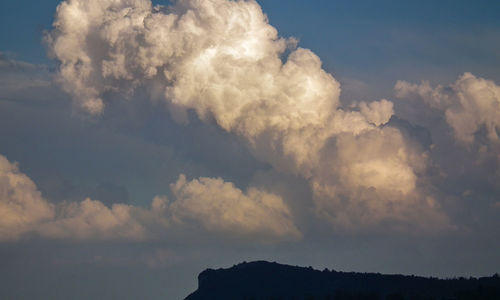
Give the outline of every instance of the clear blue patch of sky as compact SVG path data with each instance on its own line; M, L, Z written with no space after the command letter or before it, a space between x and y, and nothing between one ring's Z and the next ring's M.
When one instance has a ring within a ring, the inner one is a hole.
M42 44L43 31L51 27L56 8L61 1L57 0L31 1L33 0L2 0L0 3L0 51L5 52L9 52L14 55L18 59L36 63L47 63L46 51Z
M370 74L375 70L379 73L385 69L410 69L412 64L426 64L448 69L457 68L456 72L475 71L458 69L471 68L481 69L496 66L500 63L498 48L500 41L498 34L500 27L500 6L497 1L392 1L388 0L382 1L330 1L322 0L305 2L296 0L291 0L284 3L280 1L262 0L261 5L269 17L270 23L277 27L283 36L297 36L301 41L300 45L314 50L322 59L327 70L350 76L364 72ZM485 75L496 75L489 72L485 71Z

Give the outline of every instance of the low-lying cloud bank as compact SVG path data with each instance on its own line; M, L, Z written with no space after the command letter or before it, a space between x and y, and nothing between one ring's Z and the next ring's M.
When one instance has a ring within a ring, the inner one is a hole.
M186 224L197 224L200 231L217 234L222 233L229 236L250 237L256 241L270 241L295 240L301 238L301 233L294 224L290 210L279 196L251 187L245 193L233 185L220 179L203 178L187 181L184 175L180 176L178 181L171 185L175 200L171 202L164 196L154 197L150 208L143 208L125 204L113 204L110 208L97 200L86 199L80 202L64 202L56 205L44 199L31 179L19 171L17 164L9 162L4 156L0 155L0 241L16 240L31 236L60 239L89 240L137 240L158 239L168 236L169 232L184 229Z
M385 99L343 107L339 100L340 84L321 67L321 60L310 50L296 47L297 40L280 38L276 29L268 23L267 17L255 1L236 1L218 0L210 1L178 0L170 7L153 6L150 0L89 1L69 0L58 5L53 30L45 37L52 56L60 62L59 80L63 88L73 96L75 106L91 115L100 115L106 111L106 94L117 93L129 99L137 88L149 90L151 100L165 102L175 120L187 122L187 110L193 110L202 121L212 122L243 140L258 159L271 165L277 170L302 177L309 182L313 195L312 207L336 230L371 230L381 223L388 229L406 224L408 228L422 228L433 231L449 225L434 194L432 186L424 177L430 160L425 150L398 130L387 124L394 112L393 103ZM245 197L265 198L249 190ZM271 199L261 200L261 205L276 205ZM209 221L208 227L225 228L216 222ZM188 215L204 215L192 210ZM226 205L231 206L231 202L220 200Z

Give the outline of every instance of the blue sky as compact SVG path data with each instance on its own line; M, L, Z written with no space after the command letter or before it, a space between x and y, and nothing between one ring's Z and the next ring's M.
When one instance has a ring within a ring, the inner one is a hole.
M1 298L87 299L96 296L125 299L178 299L195 289L197 273L208 267L226 267L239 262L264 259L319 268L442 276L485 276L500 271L500 186L500 123L500 12L495 1L268 1L257 1L280 37L298 39L298 47L309 49L322 60L322 68L315 65L313 56L289 45L287 50L273 51L281 46L276 40L263 38L251 53L262 53L261 60L237 56L246 48L245 29L233 37L200 16L199 25L210 39L209 48L201 36L191 44L173 38L160 47L146 43L139 45L150 52L145 64L152 64L157 72L149 78L139 62L134 34L124 29L124 46L113 48L111 41L78 36L81 44L61 47L53 58L47 58L47 49L56 49L56 42L80 33L69 25L62 34L52 27L59 1L3 1L0 5L0 193L0 207L11 216L31 221L22 226L0 221L0 263L7 271L0 274ZM91 73L64 71L63 66L78 67L87 54ZM191 57L206 58L206 53L214 55L213 61L199 69L191 65ZM15 202L39 205L21 212L8 205ZM119 59L110 66L105 62L116 54L126 53L122 69ZM87 103L97 97L104 108L92 111ZM142 29L145 36L168 28L160 21L155 30ZM88 16L89 22L104 28L100 17ZM163 54L170 45L184 55ZM54 40L45 45L41 42L46 31ZM288 60L300 67L285 72ZM7 179L14 176L24 183L17 186ZM228 21L234 12L213 18ZM167 12L145 12L158 18ZM111 25L121 24L121 19L113 16ZM223 49L220 60L212 49ZM305 82L313 83L304 91L299 88ZM260 18L257 26L269 27ZM189 4L195 12L204 8ZM174 12L182 15L182 4ZM278 83L269 89L267 82Z
M500 26L495 1L476 1L473 6L467 1L427 1L411 2L389 1L317 1L307 4L302 1L287 1L286 5L276 1L260 1L263 10L269 17L271 24L278 28L281 35L298 37L303 46L314 50L323 59L326 69L339 72L354 72L358 75L363 72L382 69L387 72L399 69L398 64L408 68L408 61L457 72L456 76L463 71L460 65L486 72L483 76L494 75L492 59L498 61L498 38L496 34ZM46 1L42 3L30 1L15 1L7 0L2 2L1 23L0 43L4 46L2 51L12 52L20 59L34 63L49 63L41 39L43 31L50 28L58 1ZM166 0L153 3L166 4Z

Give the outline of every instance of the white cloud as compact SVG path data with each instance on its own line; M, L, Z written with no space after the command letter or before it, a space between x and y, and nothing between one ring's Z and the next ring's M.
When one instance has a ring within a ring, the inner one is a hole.
M360 109L362 114L366 119L369 122L377 126L379 126L387 123L392 115L394 114L393 107L393 103L385 99L380 100L382 101L374 101L370 103L362 102L360 104Z
M63 87L73 96L76 105L92 114L101 114L105 108L105 92L119 92L126 96L132 95L136 87L162 86L164 98L176 120L185 118L185 110L192 109L204 121L214 121L222 128L243 138L257 158L270 164L278 170L298 175L310 181L314 191L318 184L328 186L321 194L335 190L353 190L343 194L353 201L364 188L372 188L379 199L387 191L402 194L401 202L410 197L418 197L424 203L426 195L417 190L417 169L425 160L415 163L412 157L424 156L415 149L394 129L380 129L393 115L393 104L386 100L359 104L359 111L346 110L339 105L340 85L333 77L322 69L320 59L308 49L295 48L296 40L279 38L277 31L269 22L255 1L204 1L184 0L176 1L172 7L153 7L150 0L118 1L90 1L74 0L62 2L58 7L53 31L46 37L52 53L61 63L59 77ZM357 215L362 217L378 213L366 205ZM326 200L336 204L337 193L331 192ZM368 220L381 221L391 211L386 209L386 214ZM389 144L388 152L380 150L380 143ZM324 166L341 166L340 170L327 170ZM284 58L287 47L291 52ZM360 143L365 149L357 150ZM370 153L372 147L378 149Z
M0 155L0 240L15 240L31 234L49 238L85 240L134 240L157 239L167 237L173 231L186 230L185 224L201 224L201 231L247 238L256 241L264 240L268 242L300 238L301 234L294 224L292 216L287 206L279 196L251 187L244 193L233 185L220 179L202 178L188 182L183 175L171 187L176 200L171 203L164 197L155 197L149 209L123 204L114 204L109 208L99 201L88 198L81 202L67 202L56 205L52 204L43 198L35 185L27 176L20 172L16 164L11 163L4 157Z
M340 180L344 182L346 186L360 186L368 188L372 187L383 190L400 192L404 195L411 193L416 187L416 178L415 169L425 165L425 160L420 157L412 157L412 155L416 156L419 154L411 153L412 150L407 148L400 132L393 128L389 127L375 131L370 131L357 137L350 135L342 135L337 141L338 157L336 161L340 175Z
M39 224L53 218L55 214L54 206L44 200L32 180L19 171L17 164L11 163L4 157L0 154L0 240L7 240L16 239L23 233L30 230Z
M433 89L427 81L420 84L413 84L403 81L398 81L395 87L396 95L401 98L408 98L414 96L421 98L428 105L444 112L448 124L453 130L455 138L460 142L466 145L471 145L475 140L474 136L483 126L486 130L488 139L492 142L498 143L498 131L500 128L500 86L496 85L493 81L477 77L469 73L464 73L456 82L448 86L444 86L438 85Z
M207 231L224 232L237 235L260 235L271 239L278 237L292 239L300 238L301 234L294 224L291 212L287 206L279 196L254 188L250 188L245 192L235 187L232 183L226 182L219 178L214 179L204 177L187 182L184 175L181 175L176 183L170 186L176 199L168 209L175 222L199 222Z
M434 197L439 205L440 198L447 206L450 217L458 211L465 211L463 204L473 200L480 207L488 203L488 199L496 199L499 191L498 186L498 181L500 177L500 143L497 132L500 128L500 86L489 80L475 76L470 73L464 73L452 84L432 86L429 82L414 84L399 80L395 86L396 96L402 99L401 104L404 108L403 113L412 123L425 128L432 143L429 149L429 156L432 160L434 175L430 178L418 178L432 181L435 185L434 189L439 191L439 197Z
M142 209L123 204L113 204L111 209L105 206L102 202L88 198L79 203L75 202L67 203L60 207L60 211L56 219L51 222L41 224L36 230L43 236L54 238L76 239L80 240L89 239L112 239L141 240L146 238L147 234L138 217L133 215Z
M338 136L329 148L329 153L335 153L335 156L323 159L320 174L312 179L312 186L315 197L316 208L319 215L330 221L336 230L347 230L356 232L381 230L386 231L399 230L403 228L408 232L448 229L448 220L436 202L428 190L428 186L419 183L419 178L424 178L428 162L427 154L408 144L399 130L389 127L384 127L379 129L366 131L358 135L344 134Z
M44 199L31 179L19 171L17 164L9 162L4 156L0 155L0 240L16 240L28 234L38 234L42 236L53 238L86 239L140 239L144 238L143 228L132 215L134 210L141 210L131 206L120 204L116 204L110 209L99 201L87 199L79 203L72 202L55 205Z

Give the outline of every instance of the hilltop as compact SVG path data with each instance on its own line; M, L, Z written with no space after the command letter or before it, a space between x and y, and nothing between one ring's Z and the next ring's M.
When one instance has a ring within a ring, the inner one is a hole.
M227 269L208 269L200 273L198 277L198 289L184 300L222 300L229 299L233 300L242 299L248 300L273 299L374 299L455 299L459 300L472 299L500 299L500 279L497 273L491 277L442 279L400 275L388 275L373 273L342 272L326 269L321 271L308 267L299 267L263 261L244 262Z

